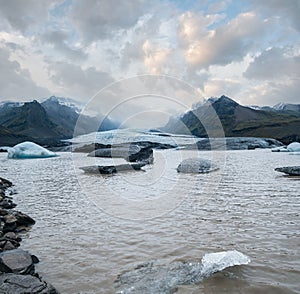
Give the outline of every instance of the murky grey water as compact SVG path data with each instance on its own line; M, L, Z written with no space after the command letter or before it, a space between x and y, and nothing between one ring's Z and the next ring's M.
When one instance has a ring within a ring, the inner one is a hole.
M300 178L285 177L274 171L275 166L300 165L300 156L294 156L284 153L272 153L268 150L226 151L226 161L222 162L223 154L218 154L222 167L220 171L206 175L178 175L175 168L181 159L194 155L192 151L180 151L168 150L155 152L155 163L153 167L147 167L146 172L133 172L107 177L85 175L77 166L92 163L94 159L86 158L84 154L62 154L57 158L33 160L8 160L5 153L0 155L0 175L14 182L18 194L14 196L20 210L32 216L37 222L24 239L22 246L41 258L36 270L63 293L114 293L113 282L117 275L122 271L149 260L159 260L166 263L176 260L200 260L204 253L236 249L251 257L252 262L248 265L228 269L209 278L198 285L180 286L179 293L300 293ZM198 152L198 157L211 158L210 152Z

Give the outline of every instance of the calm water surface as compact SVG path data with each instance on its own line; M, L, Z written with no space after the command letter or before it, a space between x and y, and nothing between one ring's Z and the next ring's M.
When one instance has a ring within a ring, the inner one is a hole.
M155 151L155 163L143 172L130 172L107 177L86 175L77 167L94 163L94 159L82 154L61 153L57 158L34 160L8 160L5 153L0 155L0 175L12 181L18 194L14 196L19 209L33 217L38 222L25 237L21 246L39 257L41 261L37 266L37 271L63 293L114 293L113 281L121 271L133 268L136 264L151 260L159 260L166 263L176 260L200 260L204 253L236 249L249 256L252 261L249 265L231 268L214 275L200 284L180 287L177 293L300 293L300 179L283 176L273 170L277 166L300 165L300 157L282 153L272 153L268 150L230 151L212 156L211 152L180 151ZM175 168L182 159L195 155L219 161L221 169L217 172L205 175L178 175Z

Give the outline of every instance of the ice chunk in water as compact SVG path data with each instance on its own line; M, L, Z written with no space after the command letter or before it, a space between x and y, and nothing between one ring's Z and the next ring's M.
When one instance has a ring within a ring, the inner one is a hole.
M19 144L18 144L8 149L8 158L22 159L31 158L45 158L58 156L55 153L48 150L32 142L24 142Z
M238 251L234 250L230 251L225 251L205 254L203 258L202 259L202 265L203 265L201 274L204 276L208 276L214 273L222 270L228 267L239 265L247 264L250 262L250 258L247 256Z
M185 262L179 261L164 265L154 262L149 262L138 266L132 270L120 274L114 283L117 294L165 294L174 293L179 285L188 285L195 284L200 282L214 273L229 267L237 265L247 264L251 261L249 257L235 250L231 251L227 251L207 254L202 258L202 262Z

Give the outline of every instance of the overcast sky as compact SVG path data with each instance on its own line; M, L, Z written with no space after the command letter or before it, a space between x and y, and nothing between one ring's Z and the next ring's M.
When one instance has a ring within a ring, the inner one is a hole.
M177 0L173 1L113 0L68 0L64 1L40 0L0 0L0 100L26 100L39 99L53 95L71 97L84 102L88 100L104 87L118 80L144 74L167 75L184 81L197 89L200 97L219 96L225 94L243 104L252 105L273 105L279 102L300 103L300 81L300 0L232 0L216 1L212 0L192 1ZM185 103L190 105L196 101L186 99Z

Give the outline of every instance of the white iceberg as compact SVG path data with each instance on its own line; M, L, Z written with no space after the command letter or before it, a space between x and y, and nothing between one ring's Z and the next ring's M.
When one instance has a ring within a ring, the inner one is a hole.
M284 147L280 146L281 147L276 147L271 149L272 152L290 152L286 149L285 145Z
M290 143L287 147L280 147L274 148L270 151L275 152L300 152L300 143L298 142L292 142L294 143Z
M294 143L290 143L287 147L287 150L290 152L300 152L300 143L296 142L292 142Z
M227 251L205 254L201 262L194 262L176 261L169 264L162 264L157 261L149 262L138 265L132 270L126 271L120 274L114 282L116 293L121 294L167 294L176 292L177 286L182 285L190 285L199 283L211 275L228 267L239 265L247 264L251 261L249 257L235 250Z
M236 250L231 250L233 251L225 251L213 253L205 254L202 259L202 269L201 274L204 276L209 276L214 273L220 271L221 271L226 268L231 266L248 264L251 261L249 257Z
M8 149L8 158L18 159L37 158L43 158L54 157L58 155L46 149L32 142L24 142L19 144L18 144Z

